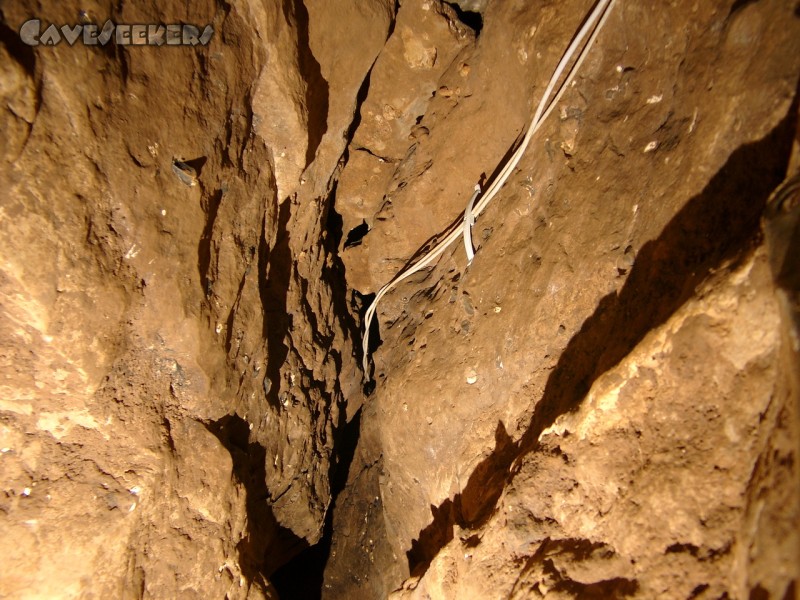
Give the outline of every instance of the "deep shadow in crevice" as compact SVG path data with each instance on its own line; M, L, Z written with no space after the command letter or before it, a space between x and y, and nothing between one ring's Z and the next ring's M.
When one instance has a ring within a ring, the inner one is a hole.
M340 424L339 433L336 443L337 453L330 469L331 493L331 503L326 514L322 537L318 543L305 549L290 561L271 575L270 579L282 599L292 599L314 600L321 598L324 570L330 554L333 536L333 517L337 498L345 486L359 437L361 413L360 409L350 422ZM343 419L344 410L340 413Z
M266 484L266 450L262 445L250 441L249 423L237 415L228 415L206 425L207 429L216 436L231 455L233 466L233 477L245 488L246 496L247 528L245 537L237 544L239 567L248 581L262 581L267 572L267 551L272 556L290 556L297 553L306 542L278 524L269 506L269 491Z
M374 353L381 346L383 341L380 335L380 329L376 319L373 319L369 333L368 350L370 354ZM354 296L360 297L360 303L362 314L362 322L363 320L363 315L374 300L376 295L374 293L362 295L354 291Z
M516 469L511 467L523 456L540 448L538 437L558 416L576 410L595 380L618 363L654 328L662 324L691 297L710 272L724 267L733 269L750 254L760 241L759 221L769 194L784 177L796 125L797 102L796 98L787 115L763 140L738 147L700 194L689 200L665 227L658 238L645 244L638 253L632 270L622 289L601 299L596 309L570 341L548 379L542 397L536 405L530 422L522 438L515 444L509 442L502 423L498 424L495 450L477 466L460 494L432 509L432 521L413 542L408 556L410 572L423 574L430 561L451 537L454 524L462 528L476 528L483 524L494 511L498 499Z
M397 16L399 12L400 6L400 0L395 0L393 6L392 18L389 25L386 38L387 41L394 33L397 22Z
M337 181L333 186L328 198L322 205L328 235L324 241L324 247L330 258L323 267L323 277L330 287L332 293L331 298L335 313L341 321L343 333L346 339L360 340L360 329L355 317L358 311L348 299L349 291L346 284L345 267L339 255L339 247L343 233L343 221L341 216L336 212L334 207L338 185ZM359 365L361 360L359 343L354 343L352 352ZM341 356L337 365L337 372L341 372Z
M362 364L361 326L366 308L364 301L360 294L349 290L346 284L345 266L339 254L339 249L343 235L343 219L335 210L336 194L338 190L338 180L333 186L327 200L322 203L325 222L328 235L325 241L325 248L331 259L324 264L323 276L332 290L332 300L335 314L339 317L343 325L342 330L346 339L353 339L352 354L358 366ZM374 383L370 382L364 389L370 388L374 389ZM341 372L341 360L337 365L337 372Z
M20 64L30 78L35 80L36 55L34 49L30 46L21 41L20 34L7 25L1 9L0 12L0 41L14 60ZM38 103L36 108L38 113Z
M189 167L194 170L196 176L199 177L203 168L208 160L206 156L201 156L193 159L183 160L173 159L173 165L184 165Z
M37 77L36 72L36 55L32 47L22 42L18 33L7 25L2 10L0 10L0 45L6 49L12 61L16 62L25 72L33 84L34 88L34 98L33 117L30 123L24 118L19 120L26 120L24 140L18 147L19 151L18 157L26 146L29 139L35 121L43 101L43 89L41 75Z
M728 16L728 20L732 16L737 12L745 7L750 4L757 2L757 0L735 0L729 11Z
M129 51L127 47L117 44L108 44L109 49L113 48L114 54L120 67L120 79L126 87L130 81L130 70L129 59L126 53Z
M290 202L286 201L279 208L276 239L273 248L269 248L263 231L260 239L258 269L260 297L264 313L262 336L267 342L268 352L265 377L269 379L270 385L264 387L270 389L266 395L268 402L273 406L278 406L278 398L280 375L280 370L290 352L285 339L292 325L292 318L288 311L287 298L293 265L293 260L289 242L288 224L290 217Z
M326 204L327 208L327 212L325 215L326 230L330 241L330 247L337 252L343 236L343 218L335 209L336 196L338 189L338 180L334 182Z
M412 541L411 548L406 555L411 575L422 575L439 550L453 538L453 525L458 524L462 529L483 521L496 503L505 485L508 467L518 454L518 448L513 442L502 423L498 423L495 433L495 449L488 457L479 463L471 475L467 487L452 500L447 498L439 507L431 506L432 520L428 527L422 530L418 538ZM481 482L483 486L477 486L474 482Z
M459 508L460 496L456 495L454 499L446 499L439 507L431 505L432 521L430 526L421 531L418 539L412 541L411 549L406 552L406 557L409 567L410 577L422 576L425 572L438 551L450 542L454 536L453 524L462 522Z
M246 274L240 278L233 306L229 310L226 318L224 348L226 355L229 355L232 349L234 340L235 328L234 326L237 313L236 308L243 294L247 280ZM251 248L251 252L255 255L255 248Z
M635 580L618 577L591 583L583 583L578 581L565 579L558 582L550 588L553 592L562 594L566 597L589 599L606 599L610 598L617 599L627 598L635 596L639 590L639 585ZM552 578L560 575L560 571L550 559L544 559L545 575Z
M344 155L344 163L347 164L349 157L349 146L352 142L355 133L360 125L362 119L361 112L362 107L367 97L369 90L372 72L375 62L373 62L358 90L356 96L356 103L353 118L345 134L345 138L347 143L347 148Z
M797 580L792 580L788 586L782 600L792 600L797 598Z
M695 587L690 593L687 600L693 600L700 597L710 588L709 584L703 583L705 584L700 584Z
M456 2L443 2L453 9L462 23L474 31L476 37L478 37L483 27L483 17L480 12L463 10Z
M331 458L329 474L331 489L331 501L326 512L322 535L318 543L304 548L282 567L269 574L270 579L281 598L313 600L322 596L324 571L330 555L333 538L333 520L338 497L346 485L350 468L359 441L361 413L360 408L348 423L345 399L338 408L339 421L334 428L333 452ZM338 183L334 183L329 196L321 202L322 212L321 217L324 221L328 235L324 238L324 248L330 259L324 262L322 277L330 286L333 309L340 320L345 338L360 340L359 327L354 315L358 314L360 306L352 295L349 303L343 263L338 253L342 237L342 218L334 209L337 187ZM342 357L332 350L338 373L342 374ZM353 343L353 354L360 365L360 343ZM342 384L341 380L336 383L340 392Z
M306 106L308 113L308 144L305 160L307 166L313 161L320 143L327 129L329 102L329 85L322 75L320 65L314 56L310 46L309 37L309 17L308 12L302 0L293 0L294 4L293 9L297 27L298 39L298 55L300 72L306 83Z
M616 554L613 548L606 544L582 539L566 538L554 540L547 537L539 546L534 554L528 558L511 592L512 596L520 595L525 590L531 589L544 577L548 582L548 589L563 592L566 597L593 599L633 597L640 589L637 580L617 577L590 583L583 583L569 578L568 573L556 566L556 558L561 563L567 562L576 566L589 561L595 565L600 564L605 560L613 559Z
M349 147L358 128L361 122L361 108L368 95L371 80L372 70L381 54L380 51L373 61L360 85L356 95L355 109L353 115L353 119L345 132L346 148L343 158L345 165L348 161ZM396 20L400 5L399 0L395 0L394 4L392 17L389 26L386 37L386 41L393 35L396 24Z
M206 216L206 220L202 234L198 243L198 267L201 280L201 284L205 295L208 298L213 293L213 282L210 278L211 254L211 248L213 229L223 196L222 190L218 190L213 193L203 198L203 209Z
M362 220L362 223L349 231L344 244L344 249L355 247L361 244L363 239L369 233L369 226L366 222L366 220Z

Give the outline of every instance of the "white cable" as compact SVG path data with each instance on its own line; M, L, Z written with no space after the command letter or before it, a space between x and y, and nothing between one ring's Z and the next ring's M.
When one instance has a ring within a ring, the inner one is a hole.
M530 126L523 140L475 208L475 213L478 217L488 204L494 197L513 171L524 153L532 137L546 118L550 115L585 58L591 45L596 38L610 13L609 9L615 0L600 0L595 7L575 37L558 64L542 97ZM597 20L598 16L603 17L587 43L583 48L576 61L552 101L548 103L548 97L579 44ZM548 109L543 113L546 105Z
M474 257L474 250L471 237L471 231L475 221L475 216L473 212L473 206L475 201L481 190L480 185L476 183L475 190L468 203L464 213L464 221L463 232L465 249L467 257L467 266L470 265Z
M379 301L399 283L427 266L437 258L457 239L463 234L469 264L474 256L470 231L476 217L480 215L504 184L519 162L533 136L542 124L550 115L587 55L589 50L605 23L616 0L598 0L585 22L573 39L551 77L524 138L477 204L472 206L481 189L477 184L465 211L463 231L456 228L417 262L397 275L380 289L365 313L362 347L363 351L363 368L366 379L370 381L369 370L369 332ZM590 30L591 34L552 100L548 102L549 96L578 47Z

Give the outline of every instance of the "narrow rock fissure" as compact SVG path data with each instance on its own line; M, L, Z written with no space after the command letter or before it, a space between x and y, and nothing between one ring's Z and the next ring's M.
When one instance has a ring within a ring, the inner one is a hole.
M611 578L595 583L583 583L570 580L554 565L553 561L547 558L548 554L565 554L577 562L582 561L594 554L613 554L613 550L604 544L600 543L593 543L580 539L564 539L562 540L545 540L537 551L528 560L522 571L522 576L517 584L524 580L525 573L540 565L548 576L551 587L548 588L576 598L627 598L635 595L639 587L636 580L618 577ZM515 586L514 591L521 591ZM536 589L540 593L544 590Z
M653 5L617 1L505 2L498 0L279 0L92 4L19 0L0 9L0 189L0 374L1 553L14 558L0 574L0 589L10 597L301 599L530 598L794 598L800 578L798 271L800 4L751 0ZM514 169L503 170L520 145L548 75L590 7L610 7L588 56ZM477 181L483 192L502 179L504 192L470 224L465 217ZM454 245L419 272L407 270L442 240L447 231ZM365 313L377 297L382 305L364 332ZM194 27L214 33L195 44ZM409 277L384 294L399 272Z
M276 242L272 248L268 248L264 235L260 235L259 262L259 291L265 316L263 323L263 335L268 344L268 352L264 386L264 390L268 390L267 399L274 407L279 405L279 392L280 370L290 351L284 338L291 327L291 317L287 307L287 296L292 267L292 255L289 246L289 233L287 226L290 216L290 202L284 202L279 209L277 236Z
M306 7L302 0L294 0L293 10L297 26L299 62L300 71L306 83L306 105L309 117L307 126L308 130L308 145L305 158L307 166L313 161L317 150L327 129L327 118L329 106L329 85L322 75L320 65L314 56L310 46L309 37L309 15Z
M337 455L331 466L331 503L327 512L322 536L319 542L304 549L282 567L270 575L270 579L283 600L315 600L323 596L323 574L330 554L333 536L333 521L337 498L345 487L359 438L361 417L360 409L350 421L342 426L336 443Z
M463 9L457 2L444 2L455 11L460 21L472 29L475 33L476 37L479 35L483 27L483 17L480 11L476 11Z
M363 239L369 231L369 226L364 219L362 223L349 231L344 244L344 249L346 249L360 245Z
M233 464L233 476L244 488L246 496L247 526L246 534L238 545L241 573L251 581L264 581L270 574L270 565L275 557L290 556L297 553L307 543L288 529L278 524L269 506L270 494L266 484L266 448L250 439L250 431L248 423L237 415L229 415L206 425L207 429L217 437L230 454Z

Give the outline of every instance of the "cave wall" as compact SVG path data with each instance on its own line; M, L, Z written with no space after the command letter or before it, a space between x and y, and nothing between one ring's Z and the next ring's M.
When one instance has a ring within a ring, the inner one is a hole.
M798 17L792 2L643 4L618 2L581 71L501 192L474 226L477 254L469 267L460 241L438 263L388 294L378 309L381 344L373 355L377 389L363 415L361 444L351 470L351 486L336 503L333 553L326 572L331 597L381 597L406 580L398 597L749 597L783 597L798 576L797 397L787 385L791 364L782 362L778 307L758 222L769 194L785 177L797 125ZM358 246L342 249L349 283L365 293L374 292L424 244L458 217L481 174L491 177L529 118L553 68L589 8L586 2L493 3L483 12L483 28L445 69L406 147L382 181L359 175L374 203L354 215L370 226ZM345 183L371 167L347 163L336 205L346 212Z
M361 83L387 35L393 7L378 1L348 12L353 27L370 32L348 47L314 32L314 44L333 47L321 65L311 49L309 11L333 11L334 3L287 2L183 2L3 3L2 47L2 296L2 551L6 559L0 580L4 597L274 597L267 576L305 546L318 541L329 502L335 437L358 407L361 383L352 351L357 335L329 230L329 181L340 158ZM18 28L33 15L46 24L86 22L211 24L215 31L211 44L197 47L27 46L20 42ZM183 181L173 167L177 160L196 170L195 182L184 166ZM313 162L314 182L306 186L302 173ZM333 96L322 83L337 86Z
M800 67L800 17L793 1L617 3L589 58L505 187L474 227L478 255L468 268L461 244L384 298L369 396L362 391L360 314L371 295L463 211L475 183L492 177L528 122L553 68L590 6L587 1L290 0L67 2L51 6L29 1L0 4L0 162L0 435L1 594L11 597L278 598L272 575L295 557L304 569L302 550L321 541L331 545L320 593L325 598L451 597L791 597L800 576L796 299L779 290L760 225L768 194L797 164L797 84ZM215 27L211 44L197 47L25 46L17 31L32 15L47 23L191 23ZM349 472L342 448L348 422L361 428ZM346 486L335 498L331 481L346 474ZM783 220L776 235L795 239Z

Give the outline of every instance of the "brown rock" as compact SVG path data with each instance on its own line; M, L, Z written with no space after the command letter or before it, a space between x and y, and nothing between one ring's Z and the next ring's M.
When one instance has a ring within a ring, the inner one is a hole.
M1 595L10 597L265 598L793 597L800 578L800 456L795 203L765 207L772 189L797 170L800 21L792 3L773 1L649 5L618 2L586 61L502 190L474 225L475 260L467 267L461 242L382 300L373 356L376 384L364 396L358 319L369 297L461 218L475 183L493 178L526 129L551 72L588 10L586 2L391 0L147 1L103 7L27 1L3 4L0 63L0 433ZM17 32L33 15L44 24L192 23L214 27L212 42L189 47L25 45Z

